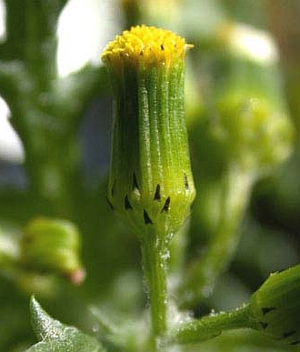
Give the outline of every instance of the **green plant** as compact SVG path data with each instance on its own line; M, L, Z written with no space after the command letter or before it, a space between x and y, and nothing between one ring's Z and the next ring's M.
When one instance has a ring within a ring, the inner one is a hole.
M293 151L293 140L297 133L290 119L281 84L276 45L267 33L239 23L227 15L222 5L214 1L201 3L208 15L198 27L192 20L175 26L193 45L171 31L143 25L134 26L107 45L102 57L106 67L89 65L66 77L60 77L55 63L57 46L56 29L58 18L67 1L6 1L6 40L0 45L0 93L10 107L12 124L23 142L26 157L24 164L29 182L29 190L1 190L0 214L0 310L5 327L0 332L0 349L7 351L107 352L112 351L239 351L283 351L297 348L299 341L299 266L285 258L284 265L291 268L267 277L259 273L255 256L258 244L246 247L251 256L238 257L243 250L240 226L247 213L253 190L258 181L280 173L280 165L287 162ZM114 98L114 111L111 162L108 180L101 179L96 190L87 188L80 167L80 147L78 133L83 115L93 99L108 94ZM170 27L166 13L172 8L173 19L179 12L186 16L197 9L199 3L159 2L159 13L154 2L127 0L119 3L127 26L144 23ZM238 275L240 288L226 295L219 283L234 276L229 266L235 258L242 273ZM238 297L242 284L257 269L255 284L247 281L247 294L242 305ZM27 304L31 294L30 310L33 329L39 342L34 344L28 320L15 317L28 317ZM252 220L248 220L247 231L257 233L262 229ZM48 315L39 302L58 317L64 324ZM221 304L228 295L233 301L231 308ZM274 232L265 249L280 236ZM192 247L202 248L200 256ZM265 50L257 51L258 44Z

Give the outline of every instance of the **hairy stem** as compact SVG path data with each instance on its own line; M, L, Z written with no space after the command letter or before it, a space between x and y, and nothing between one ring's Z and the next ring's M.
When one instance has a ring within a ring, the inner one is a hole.
M143 264L144 272L148 288L152 326L152 335L154 340L166 334L167 330L167 272L169 251L167 246L155 236L150 236L142 240L142 246Z
M222 313L209 315L204 317L200 319L181 324L173 333L174 339L178 342L182 344L204 341L220 335L223 331L242 328L252 328L252 323L250 318L249 320L249 305L246 305L238 309Z

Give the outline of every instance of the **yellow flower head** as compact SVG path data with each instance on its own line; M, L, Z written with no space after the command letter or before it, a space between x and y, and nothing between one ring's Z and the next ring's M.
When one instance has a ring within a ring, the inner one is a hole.
M117 36L115 40L109 43L102 54L102 60L117 70L121 68L126 63L130 64L137 67L141 64L148 66L153 65L165 65L168 69L173 61L174 62L179 59L183 60L187 49L192 47L192 45L187 44L183 38L170 31L150 26L141 25L133 27L129 30L124 31L121 35Z

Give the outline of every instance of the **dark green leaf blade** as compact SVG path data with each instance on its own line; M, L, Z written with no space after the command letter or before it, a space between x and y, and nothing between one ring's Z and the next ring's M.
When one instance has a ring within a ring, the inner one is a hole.
M105 352L104 348L100 344L96 339L83 333L74 327L67 326L52 318L44 311L36 300L32 297L30 306L33 328L40 342L26 350L25 352Z

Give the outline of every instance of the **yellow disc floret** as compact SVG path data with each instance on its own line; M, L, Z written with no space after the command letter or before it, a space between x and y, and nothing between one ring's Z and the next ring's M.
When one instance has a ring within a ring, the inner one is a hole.
M127 63L139 67L142 63L146 66L153 65L165 65L167 69L176 60L184 58L186 50L192 47L192 45L187 44L183 38L170 31L150 26L141 25L133 27L129 30L124 31L121 35L117 36L115 40L109 43L102 54L102 60L117 70L123 67Z

